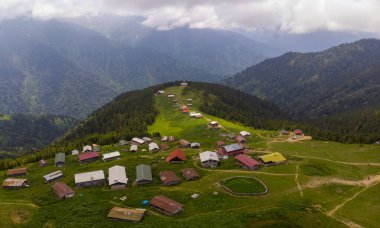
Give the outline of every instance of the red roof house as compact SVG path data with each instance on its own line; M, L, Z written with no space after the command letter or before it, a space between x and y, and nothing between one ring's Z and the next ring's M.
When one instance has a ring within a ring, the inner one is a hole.
M172 171L163 171L159 173L160 178L162 182L166 185L173 185L180 184L181 181L179 177Z
M183 205L177 202L162 195L160 195L153 198L150 203L153 208L162 212L169 215L174 215L178 213L183 209Z
M237 143L245 143L246 141L245 137L239 134L240 135L235 136L237 137L235 138Z
M217 147L225 146L225 142L221 141L217 141L216 144Z
M17 169L13 169L7 170L7 176L12 177L16 176L20 176L27 175L27 168L15 168Z
M200 178L199 174L192 168L186 168L181 170L182 175L188 180L196 180Z
M235 159L245 168L250 169L248 170L258 169L260 165L260 163L251 157L244 154L240 154L236 156L235 155Z
M172 151L166 159L165 161L167 162L174 163L183 163L181 162L185 161L185 156L184 152L180 149L175 149L177 150Z
M87 152L79 155L79 159L80 163L85 164L83 163L88 163L98 160L100 156L98 152Z
M298 129L297 128L294 132L295 135L303 135L303 134L302 130Z

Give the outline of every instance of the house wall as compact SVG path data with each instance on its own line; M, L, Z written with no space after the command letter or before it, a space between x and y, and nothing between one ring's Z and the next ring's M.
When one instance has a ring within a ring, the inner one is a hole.
M104 180L95 180L97 181L92 181L80 183L78 183L75 185L79 188L87 187L96 186L100 186L104 185Z
M143 185L152 183L152 181L146 180L139 180L141 181L136 181L137 185Z
M218 162L216 161L208 160L210 161L206 161L202 163L202 167L205 167L214 168L218 166Z
M126 189L126 185L124 184L113 184L115 185L111 185L111 189L113 190L117 190Z
M57 167L61 167L65 165L65 163L63 162L59 162L55 163L56 168Z
M93 162L98 160L99 159L97 156L96 158L92 158L80 161L81 164L85 164Z

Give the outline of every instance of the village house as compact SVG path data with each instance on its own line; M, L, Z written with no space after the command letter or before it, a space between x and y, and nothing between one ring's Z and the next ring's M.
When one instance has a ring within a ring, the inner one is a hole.
M189 108L186 106L182 106L180 109L182 113L189 113Z
M93 162L99 159L100 156L98 152L87 152L79 155L79 160L81 164L85 164Z
M281 135L289 135L289 132L285 130L280 130L279 133Z
M174 98L176 96L173 94L168 94L167 97L170 98Z
M87 172L85 173L75 174L74 179L75 177L75 183L78 189L79 188L94 186L103 186L105 182L105 175L103 170L98 170L100 171Z
M251 136L251 133L247 131L241 131L239 134L244 137Z
M136 145L131 145L130 150L130 152L137 152L138 150L138 146Z
M56 154L55 155L55 166L57 167L61 167L65 165L65 153L58 153Z
M186 160L184 152L180 149L175 149L177 150L172 151L169 155L165 160L166 162L173 163L182 163Z
M186 168L181 170L182 175L188 180L190 181L199 179L200 177L198 173L192 168Z
M159 146L156 144L158 143L152 142L149 144L149 151L152 152L159 152L160 150Z
M113 160L117 160L120 159L120 155L121 156L119 151L116 151L114 152L103 154L103 161L105 162Z
M217 129L221 128L221 127L217 121L212 121L208 123L208 125L210 128Z
M72 150L71 153L73 155L79 155L79 151L77 150Z
M263 155L259 157L260 161L264 163L265 165L270 166L268 165L273 165L282 164L286 162L286 158L280 153L276 152L274 153Z
M204 117L201 113L195 112L190 112L190 114L189 114L191 118L203 118Z
M236 139L236 135L234 134L227 134L226 137L230 140L235 140Z
M145 141L144 142L148 144L149 143L154 141L150 138L148 137L146 137L141 138Z
M27 170L29 169L25 168L17 168L8 170L7 171L6 173L8 177L12 177L21 176L27 175Z
M96 152L100 152L100 145L94 144L92 144L92 150Z
M112 190L123 189L125 189L128 183L128 179L126 175L126 172L125 167L117 165L116 166L110 167L108 172L109 176L108 181L109 179L109 186L110 186Z
M179 147L184 148L186 148L190 146L190 142L189 142L186 140L182 139L178 141Z
M153 198L150 203L152 207L153 208L168 215L174 215L178 213L183 210L183 205L177 202L162 195L160 195Z
M160 148L163 150L167 150L171 148L167 145L168 144L163 143L160 145Z
M124 140L119 140L119 144L120 146L124 146L128 145L128 141Z
M142 209L138 208L135 209L129 208L113 207L109 212L107 216L110 219L115 220L128 221L135 222L139 222L143 219L144 215L145 215L146 209Z
M234 144L223 146L218 150L219 154L223 156L236 156L236 155L244 153L245 148L244 147L242 144L236 143Z
M45 183L47 183L52 182L61 178L64 176L62 171L57 171L50 173L42 177L45 179Z
M294 133L296 136L300 136L304 135L302 131L303 130L297 129L294 131Z
M188 83L186 82L182 82L181 81L180 86L184 86L184 87L188 86Z
M152 175L151 167L148 165L141 164L137 166L136 167L136 181L135 179L136 184L140 185L152 183L153 180Z
M145 140L135 137L134 137L131 142L133 145L141 145L145 143Z
M41 159L39 162L39 166L42 167L46 167L48 164L46 160Z
M8 178L4 180L2 184L2 187L8 189L15 189L27 187L29 186L28 184L28 180L26 179Z
M168 136L163 136L161 139L162 142L167 142L168 140Z
M245 137L243 137L243 136L239 134L240 135L237 135L235 139L237 143L245 143L246 141Z
M216 147L219 148L226 145L224 141L217 141L216 143Z
M202 167L208 167L213 168L217 167L219 163L219 159L217 153L215 152L210 151L206 151L199 154Z
M243 154L238 154L240 155L235 156L235 158L243 168L250 170L254 170L259 168L260 164L260 163L251 157L247 155Z
M196 142L194 142L190 144L190 147L193 149L199 149L200 148L200 144Z
M159 173L160 179L166 186L167 184L167 186L180 184L180 178L172 171L163 171Z
M93 151L91 146L89 145L85 145L84 147L83 145L82 153L88 152L92 152Z
M165 91L164 90L160 90L159 89L158 94L165 94Z
M53 184L52 187L53 192L61 199L64 199L73 197L75 194L75 192L66 184L62 182L57 182Z
M173 136L169 136L168 138L168 142L173 142L177 139Z
M192 99L188 98L190 99L187 99L188 104L189 103L192 103Z

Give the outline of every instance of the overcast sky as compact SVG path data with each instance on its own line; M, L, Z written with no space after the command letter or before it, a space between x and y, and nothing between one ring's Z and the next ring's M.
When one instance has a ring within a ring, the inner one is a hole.
M366 32L380 34L380 0L0 0L0 19L12 18L25 15L31 15L36 18L47 19L55 17L73 17L85 15L113 14L124 15L135 15L145 17L143 24L160 30L166 30L178 27L187 26L193 28L241 29L248 30L278 30L290 33L304 33L321 30L357 32Z

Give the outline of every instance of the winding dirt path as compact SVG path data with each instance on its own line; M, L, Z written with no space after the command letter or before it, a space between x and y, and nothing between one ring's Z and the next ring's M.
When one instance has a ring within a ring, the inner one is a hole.
M296 168L295 181L298 187L298 189L300 193L301 198L303 198L303 192L301 187L298 181L299 171L299 165L297 165Z

